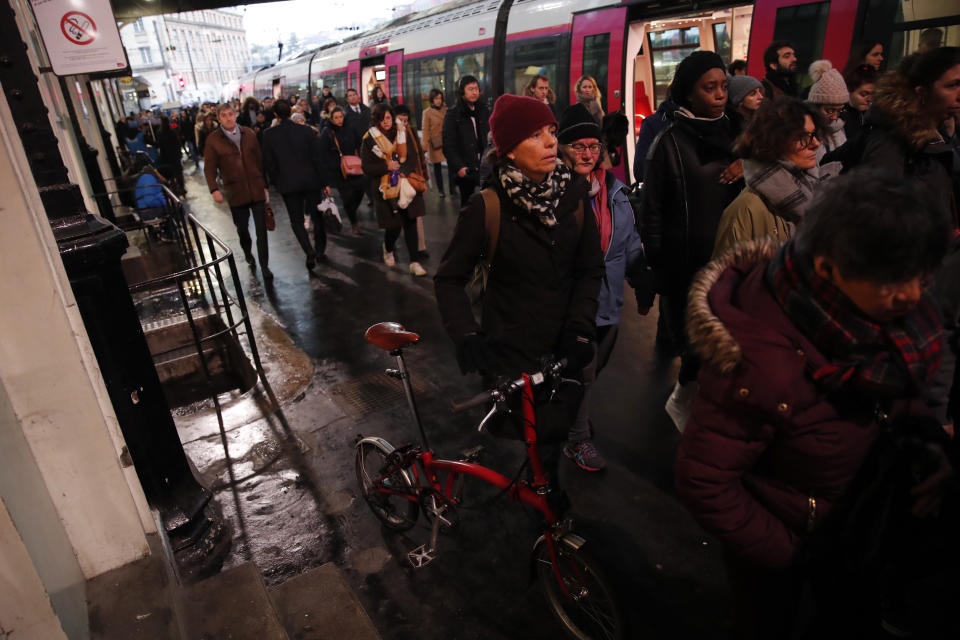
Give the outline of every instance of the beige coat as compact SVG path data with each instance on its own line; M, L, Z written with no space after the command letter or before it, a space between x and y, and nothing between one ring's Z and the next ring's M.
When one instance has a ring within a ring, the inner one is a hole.
M423 136L422 140L424 148L426 149L431 163L440 163L445 161L443 150L442 131L443 121L447 111L446 105L443 105L439 110L432 107L425 109L422 114Z
M783 244L793 235L794 225L783 218L772 213L759 195L747 186L725 209L719 222L713 255L714 260L733 246L751 240L769 238L776 244Z

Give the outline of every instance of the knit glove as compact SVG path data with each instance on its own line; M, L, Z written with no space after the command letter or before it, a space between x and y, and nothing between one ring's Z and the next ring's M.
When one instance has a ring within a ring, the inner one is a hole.
M567 365L565 371L570 374L574 374L578 373L591 362L595 355L595 346L593 341L576 330L568 330L564 332L561 342L561 355L567 359Z
M462 374L466 374L475 371L485 374L492 370L494 359L489 349L485 336L479 333L472 333L465 336L458 342L456 356L458 364Z

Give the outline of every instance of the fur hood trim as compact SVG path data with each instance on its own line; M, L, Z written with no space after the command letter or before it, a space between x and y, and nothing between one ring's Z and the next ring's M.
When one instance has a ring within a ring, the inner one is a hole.
M767 237L753 240L736 245L706 265L695 277L689 291L687 313L687 328L690 345L705 361L724 375L730 374L742 359L741 346L711 309L708 297L710 291L725 271L732 266L749 267L772 259L782 245L772 238Z
M921 99L913 89L905 75L897 72L890 72L879 78L871 109L871 119L884 126L889 128L890 132L905 143L914 151L919 151L928 144L942 139L935 125L931 126L922 115Z

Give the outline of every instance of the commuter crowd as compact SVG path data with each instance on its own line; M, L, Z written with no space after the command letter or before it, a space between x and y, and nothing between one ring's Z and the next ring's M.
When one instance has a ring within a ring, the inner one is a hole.
M589 410L592 389L614 350L630 284L639 314L657 307L659 356L680 359L678 377L663 409L682 434L675 464L675 491L699 523L723 545L738 638L960 637L960 624L949 608L960 558L960 503L954 470L959 461L953 426L960 396L955 364L960 342L960 134L960 48L930 46L886 69L881 43L858 44L841 70L825 59L801 63L791 42L775 41L763 54L764 77L751 77L743 60L728 66L712 51L693 51L678 64L665 99L639 129L629 187L612 170L625 162L626 116L604 111L600 84L587 75L576 82L576 103L560 111L546 75L536 75L521 95L499 95L490 109L476 76L460 77L453 106L434 88L416 130L407 106L392 103L378 86L366 105L357 91L283 99L212 105L159 120L155 160L161 176L182 185L181 150L200 164L213 199L229 205L247 261L269 279L268 184L278 189L309 270L324 260L327 238L320 205L335 192L354 234L361 234L357 211L366 196L382 232L382 260L391 269L404 253L410 275L427 276L423 225L428 187L460 199L460 217L434 277L437 304L461 370L492 378L538 370L546 353L561 358L579 393L537 397L538 405L561 404L542 456L553 479L563 454L587 473L606 468ZM142 128L126 123L130 152L147 151ZM256 229L257 257L253 257L249 218Z

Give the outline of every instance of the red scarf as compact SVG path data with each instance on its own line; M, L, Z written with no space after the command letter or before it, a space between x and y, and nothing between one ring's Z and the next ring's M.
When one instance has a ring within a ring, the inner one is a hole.
M599 190L592 198L592 206L600 236L601 248L601 252L605 255L610 245L612 233L612 215L609 208L608 195L606 183L606 169L598 168L590 174L591 184L599 184Z

